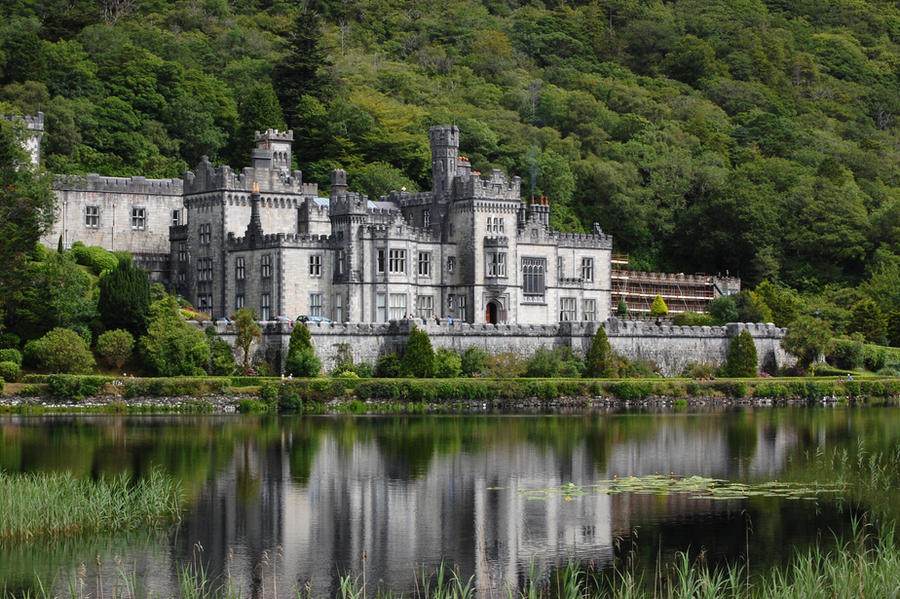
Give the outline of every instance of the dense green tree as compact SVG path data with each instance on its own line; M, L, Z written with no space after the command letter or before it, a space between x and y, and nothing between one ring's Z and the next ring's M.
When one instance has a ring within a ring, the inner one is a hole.
M462 372L461 359L457 353L447 348L442 348L435 352L434 363L434 376L437 378L454 378L459 376Z
M50 178L29 165L29 158L22 149L21 142L26 134L21 122L0 120L0 261L3 265L3 271L0 275L0 319L6 311L6 303L23 285L23 267L28 254L53 222L55 205Z
M597 330L594 336L585 361L585 376L594 377L608 377L613 375L613 362L615 358L605 330L603 326L598 326Z
M107 329L125 329L138 339L147 329L148 318L150 311L150 284L146 271L135 267L130 259L118 260L115 267L100 278L98 308L102 322Z
M227 376L235 373L235 359L232 347L223 339L218 334L215 328L211 326L206 329L207 342L210 348L210 361L206 368L207 372L211 375L216 376Z
M311 340L311 335L306 323L299 322L294 325L289 343L288 355L285 361L285 372L294 376L305 377L317 377L322 368L321 360L316 356Z
M119 370L131 356L134 348L134 338L129 332L123 329L117 329L104 332L98 337L96 343L96 353L111 366Z
M880 309L877 303L872 299L866 298L856 303L852 308L849 326L849 332L862 334L867 341L877 343L882 343L886 340L887 319Z
M735 377L755 377L757 372L758 357L756 347L753 338L746 329L742 329L739 334L732 338L728 351L726 364L724 366L724 372L726 376Z
M620 318L628 318L629 314L628 306L624 299L620 298L618 303L616 312L616 316Z
M276 66L273 77L283 111L290 124L294 127L302 96L308 94L321 98L327 97L329 93L328 79L323 75L328 66L328 61L321 44L322 20L318 13L308 7L302 7L297 12L288 43L288 52Z
M251 346L254 341L260 341L262 338L262 332L256 321L256 314L254 310L245 307L238 310L233 317L236 336L235 339L235 346L241 350L243 375L248 375L251 365Z
M488 355L486 351L479 347L474 345L466 348L461 357L461 372L466 376L475 376L481 374L484 368L484 361Z
M39 339L32 341L29 353L32 361L38 368L51 373L62 373L81 374L90 373L95 366L94 358L87 343L78 333L69 329L61 328L55 328Z
M738 311L733 297L727 295L716 298L709 303L708 308L710 314L717 319L720 323L725 324L731 322L736 322L738 319Z
M429 378L433 376L434 366L434 353L429 336L425 330L414 327L410 334L403 351L401 366L401 371L404 376L419 378Z
M174 297L169 296L151 305L149 322L146 335L140 338L139 343L144 364L150 372L162 376L201 375L205 373L204 367L208 364L210 349L203 331L185 322L179 312L178 304Z
M827 323L821 319L809 316L800 316L791 323L781 343L784 349L797 357L799 366L804 369L808 369L825 350L832 335L831 329Z
M281 107L271 83L255 82L240 102L238 108L238 125L231 143L231 164L237 166L249 163L250 153L254 143L254 133L258 131L263 132L271 128L282 130L286 129Z

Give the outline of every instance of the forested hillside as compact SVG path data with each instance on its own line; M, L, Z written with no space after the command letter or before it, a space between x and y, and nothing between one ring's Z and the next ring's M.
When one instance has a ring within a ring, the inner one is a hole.
M558 0L550 2L507 0L348 0L299 2L202 0L20 0L4 2L0 33L0 109L46 112L45 167L55 172L178 177L204 154L220 164L245 165L254 128L293 127L298 167L325 190L331 168L347 168L352 187L375 195L403 185L410 189L430 187L427 126L452 122L460 126L462 151L481 172L496 166L523 177L523 191L550 196L556 228L584 231L594 220L615 237L615 250L629 254L633 268L738 273L749 287L771 280L791 310L826 314L839 332L849 332L850 308L870 296L885 315L900 308L900 13L894 2L851 0ZM801 304L781 284L809 294Z

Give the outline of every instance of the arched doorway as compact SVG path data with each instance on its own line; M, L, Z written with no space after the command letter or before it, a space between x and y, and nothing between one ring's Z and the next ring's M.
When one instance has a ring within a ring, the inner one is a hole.
M494 324L499 324L499 307L496 301L492 301L488 302L486 309L485 320L487 323Z

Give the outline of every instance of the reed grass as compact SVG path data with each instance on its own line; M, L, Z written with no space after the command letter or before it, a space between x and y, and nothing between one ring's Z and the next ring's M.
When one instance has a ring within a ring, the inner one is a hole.
M0 541L21 541L46 536L118 531L174 523L180 518L181 484L176 479L154 469L148 476L134 482L126 475L94 480L79 479L68 473L11 474L0 472Z

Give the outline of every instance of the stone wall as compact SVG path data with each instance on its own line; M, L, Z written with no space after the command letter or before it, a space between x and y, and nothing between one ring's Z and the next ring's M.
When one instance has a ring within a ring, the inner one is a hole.
M599 322L565 322L549 325L504 325L449 323L443 318L438 324L432 319L423 323L419 319L395 321L382 324L310 324L313 345L326 370L332 368L339 348L343 343L349 345L354 361L374 363L381 354L392 351L401 352L413 326L426 329L435 349L448 348L460 353L473 344L490 353L513 352L527 358L539 348L569 346L577 355L586 356ZM650 322L623 321L612 318L604 324L613 350L632 359L640 358L654 361L666 376L677 376L688 363L720 364L725 361L731 338L746 328L754 338L761 368L774 364L780 366L793 363L795 359L779 346L786 330L770 324L732 323L722 327L696 327L661 325ZM271 364L277 364L286 355L291 330L289 326L276 323L265 323L263 343L257 349L257 358L264 358ZM233 342L233 335L223 323L217 326L228 342Z

